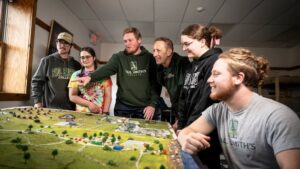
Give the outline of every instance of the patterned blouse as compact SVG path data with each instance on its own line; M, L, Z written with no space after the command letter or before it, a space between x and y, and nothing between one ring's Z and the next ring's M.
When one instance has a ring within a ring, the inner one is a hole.
M100 108L99 112L103 112L104 106L105 92L105 88L112 86L112 82L110 78L95 82L89 83L85 86L78 86L78 82L77 81L78 77L84 77L90 75L88 74L93 72L84 71L82 74L80 69L77 71L72 74L72 75L68 85L69 88L78 88L79 92L79 97L80 97L91 102L92 102L100 107ZM81 112L90 112L90 111L88 107L77 104L76 105L76 111Z

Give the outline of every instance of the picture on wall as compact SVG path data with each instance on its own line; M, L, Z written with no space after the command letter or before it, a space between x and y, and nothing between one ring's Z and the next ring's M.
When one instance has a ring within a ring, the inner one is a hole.
M63 32L67 32L71 34L73 37L73 33L72 33L66 29L56 21L54 20L52 20L51 24L51 28L50 32L49 37L46 55L49 55L57 51L56 46L56 39L59 33Z

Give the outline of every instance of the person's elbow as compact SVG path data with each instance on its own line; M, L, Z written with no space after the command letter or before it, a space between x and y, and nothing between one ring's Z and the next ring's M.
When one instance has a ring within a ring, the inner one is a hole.
M75 97L73 95L69 95L69 99L71 102L75 102Z
M76 101L77 94L70 92L69 95L69 99L70 101L75 103Z

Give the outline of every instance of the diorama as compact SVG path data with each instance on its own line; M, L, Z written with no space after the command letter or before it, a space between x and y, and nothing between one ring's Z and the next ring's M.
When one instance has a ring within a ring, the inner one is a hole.
M11 108L0 109L0 168L9 168L52 169L56 168L69 169L79 169L86 168L91 169L95 168L108 169L118 168L127 169L145 169L184 168L180 156L180 149L173 131L169 123L158 121L146 121L142 119L133 119L104 115L97 115L89 113L81 113L57 109L38 108L28 107L17 107Z

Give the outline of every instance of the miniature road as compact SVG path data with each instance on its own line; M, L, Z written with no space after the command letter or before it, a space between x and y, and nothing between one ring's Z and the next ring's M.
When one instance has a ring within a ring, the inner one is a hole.
M143 150L139 151L141 152L139 157L137 161L136 162L136 168L139 169L139 163L143 155L144 151Z

